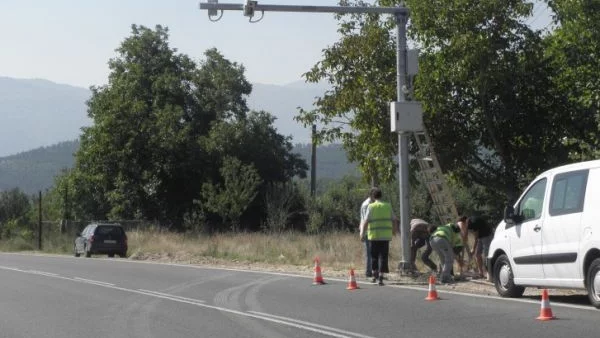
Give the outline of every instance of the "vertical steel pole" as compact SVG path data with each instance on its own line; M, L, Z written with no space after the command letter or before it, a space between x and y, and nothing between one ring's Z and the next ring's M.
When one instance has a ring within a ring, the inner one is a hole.
M38 216L38 250L42 251L42 193L43 192L39 191L39 195Z
M310 193L311 191L311 196L316 196L316 153L317 149L316 142L316 125L314 124L312 125L311 146L311 179L310 184L311 182L311 186Z
M410 271L410 246L409 242L410 234L410 218L409 179L409 155L408 153L409 133L400 131L398 135L399 192L400 212L399 218L400 224L400 233L402 252L398 268L401 273ZM404 88L406 84L407 64L407 52L406 29L408 14L404 12L396 13L397 35L397 102L405 102L405 93Z

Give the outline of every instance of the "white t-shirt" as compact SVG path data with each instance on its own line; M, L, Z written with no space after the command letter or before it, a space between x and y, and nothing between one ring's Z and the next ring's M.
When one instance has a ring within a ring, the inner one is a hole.
M368 198L361 204L360 213L360 218L361 222L365 220L366 220L367 210L368 210L368 206L371 202L371 200L372 199Z

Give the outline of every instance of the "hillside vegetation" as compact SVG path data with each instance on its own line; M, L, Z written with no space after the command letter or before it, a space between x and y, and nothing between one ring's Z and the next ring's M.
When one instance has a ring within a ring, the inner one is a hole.
M79 148L79 140L73 140L59 143L51 146L38 148L10 156L0 158L0 191L6 191L14 188L18 188L27 194L33 194L51 188L54 183L55 176L65 169L72 169L74 162L74 155ZM348 162L345 152L339 144L331 144L317 147L317 180L331 180L340 179L347 175L359 175L356 165ZM311 156L311 144L296 144L291 152L299 154L310 166Z

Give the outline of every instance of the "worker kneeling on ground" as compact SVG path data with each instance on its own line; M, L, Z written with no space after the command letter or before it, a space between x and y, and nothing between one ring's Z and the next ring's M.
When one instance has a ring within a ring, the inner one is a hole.
M431 273L437 273L437 265L429 258L433 250L430 243L430 234L428 230L429 223L424 220L416 218L410 221L410 229L411 239L410 243L411 255L410 259L411 268L414 272L418 272L416 265L416 256L420 248L426 246L425 251L421 255L422 262L429 268Z
M439 256L442 267L441 272L441 283L449 283L453 282L451 274L452 274L452 270L454 258L453 244L454 240L454 232L452 228L445 225L441 226L429 225L428 230L431 235L430 239L431 247L437 254Z

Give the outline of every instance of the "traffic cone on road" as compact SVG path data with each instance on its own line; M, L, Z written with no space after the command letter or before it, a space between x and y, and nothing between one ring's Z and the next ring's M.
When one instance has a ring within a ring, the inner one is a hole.
M320 261L319 263L319 258L315 258L314 263L315 261L314 274L313 285L321 285L326 284L323 279L321 272Z
M542 294L541 304L540 315L536 319L544 321L556 319L552 312L550 305L548 291L547 289L543 289Z
M347 290L352 290L359 289L355 278L354 269L351 269L350 271L349 280L347 288Z
M434 301L439 299L436 289L435 284L436 283L434 275L430 275L428 282L429 284L429 289L427 297L424 299L430 301Z

